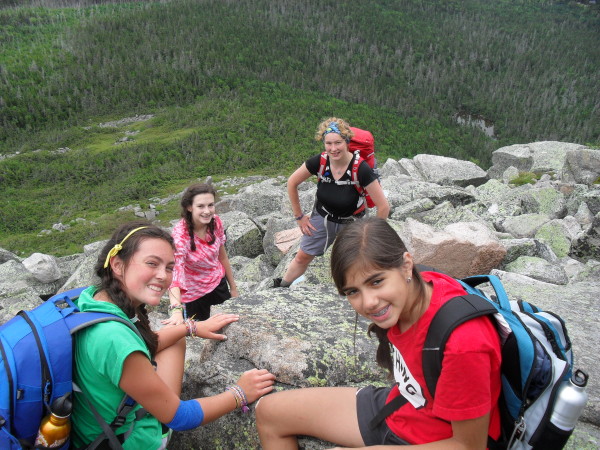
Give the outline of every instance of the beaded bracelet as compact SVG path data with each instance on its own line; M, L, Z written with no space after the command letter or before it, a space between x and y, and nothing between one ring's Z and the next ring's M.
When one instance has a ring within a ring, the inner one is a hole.
M236 409L241 407L242 413L246 413L250 411L248 404L247 398L242 388L238 385L232 385L234 386L227 387L225 391L231 391L234 396L236 403Z
M194 338L198 335L196 333L197 331L197 322L191 319L188 319L184 321L187 331L187 336Z

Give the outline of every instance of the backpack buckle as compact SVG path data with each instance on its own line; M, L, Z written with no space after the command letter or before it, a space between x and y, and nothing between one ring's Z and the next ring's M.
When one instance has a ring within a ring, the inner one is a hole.
M110 425L113 429L116 429L124 425L126 418L125 416L120 416L120 415L116 417Z
M509 440L507 448L511 448L515 441L521 441L525 435L526 428L526 424L523 416L520 416L516 422Z

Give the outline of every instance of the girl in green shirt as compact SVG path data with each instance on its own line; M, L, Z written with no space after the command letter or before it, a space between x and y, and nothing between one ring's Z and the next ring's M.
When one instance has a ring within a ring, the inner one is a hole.
M139 331L139 335L124 324L113 321L99 323L84 330L76 336L75 361L75 380L83 394L76 393L73 415L73 442L76 447L88 445L103 433L82 396L89 400L106 423L110 424L115 418L121 399L127 394L147 411L147 415L135 420L135 409L128 414L124 424L115 430L116 437L125 449L142 449L155 450L164 446L162 424L177 431L187 430L212 421L237 408L244 408L273 389L274 376L266 370L253 369L242 374L236 385L217 395L185 401L180 400L185 354L185 336L194 336L225 341L226 335L216 333L226 325L240 319L234 314L215 314L207 320L199 322L188 319L182 324L165 327L155 332L150 327L146 305L157 306L171 284L174 261L174 243L168 232L145 221L136 221L125 224L118 228L101 253L95 269L101 281L99 285L88 288L79 299L78 304L82 311L100 311L114 314L131 321Z

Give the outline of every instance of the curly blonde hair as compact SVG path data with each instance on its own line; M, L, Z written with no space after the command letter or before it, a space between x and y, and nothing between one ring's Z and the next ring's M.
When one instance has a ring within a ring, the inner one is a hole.
M315 141L322 141L324 136L323 134L330 125L333 122L337 123L337 127L340 131L341 137L348 141L354 136L354 132L350 129L350 125L344 120L339 118L334 117L330 117L321 122L318 126L315 136Z

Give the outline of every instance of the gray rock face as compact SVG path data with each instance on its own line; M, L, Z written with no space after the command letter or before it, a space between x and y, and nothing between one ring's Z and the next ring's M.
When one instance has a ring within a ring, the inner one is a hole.
M263 253L262 242L262 235L258 226L248 217L239 217L239 213L232 212L224 214L222 218L224 222L225 231L227 236L227 240L225 245L228 255L235 256L244 256L253 258ZM233 215L238 215L237 219L231 220Z
M253 184L242 188L231 203L232 210L242 211L252 217L259 216L267 213L271 213L280 210L282 204L286 199L285 192L281 189L276 189L285 183L285 179L268 179L257 184Z
M562 218L567 214L566 202L563 194L552 187L549 186L530 190L522 197L522 204L523 212L528 213L537 213L544 214L552 218Z
M235 382L241 373L254 367L266 368L277 376L280 388L296 388L312 386L361 385L383 382L384 374L374 363L373 354L376 348L376 340L366 337L366 321L358 319L355 333L355 315L346 300L340 298L330 286L311 285L290 290L278 289L257 292L241 301L228 301L222 305L222 310L239 314L245 319L229 326L225 332L229 339L225 342L190 340L188 346L186 380L181 398L193 398L219 393ZM256 433L253 416L233 413L217 421L185 433L176 433L169 449L197 448L197 442L216 443L203 448L233 448L256 449L260 448Z
M13 253L7 250L0 248L0 264L2 264L10 260L15 260L13 261L19 262L21 261L19 257Z
M459 277L492 271L501 277L511 299L528 301L566 319L577 364L591 374L588 390L590 400L567 448L591 448L600 442L600 369L596 354L600 346L598 329L600 280L600 190L596 184L598 151L575 144L544 142L500 148L493 155L494 166L486 173L469 163L425 154L412 159L388 160L381 169L383 187L391 206L389 223L396 229L417 261ZM272 278L281 276L297 250L298 243L277 247L275 240L277 233L297 227L288 201L284 177L230 178L216 184L217 189L242 186L236 195L224 195L216 207L227 229L227 249L241 295L214 309L241 314L242 319L225 330L230 340L219 343L197 339L188 341L183 399L219 393L250 367L267 368L278 376L278 389L314 386L389 384L382 372L374 365L376 342L365 335L367 323L359 318L355 335L355 315L348 303L335 292L329 269L330 250L314 260L302 278L288 289L270 289ZM55 281L44 283L35 278L16 254L0 249L0 324L22 309L30 309L55 292L96 283L92 270L105 240L84 246L84 254L55 259L61 276ZM175 433L170 449L207 448L260 448L252 416L233 413L191 432ZM301 205L306 215L312 211L316 185L307 181L299 186ZM517 187L508 183L515 171L534 171L542 176L536 184ZM151 314L152 323L158 328L166 313L167 298ZM301 442L305 449L327 449L333 445L304 437Z
M453 158L435 155L420 154L413 158L415 165L419 171L428 181L443 185L453 185L463 187L471 185L477 186L483 184L488 178L487 173L474 163L467 161L460 161Z
M272 215L270 219L267 221L265 233L263 239L263 249L270 263L274 266L278 265L284 255L276 245L275 236L278 232L297 227L296 221L293 217Z
M582 145L552 141L546 141L527 144L518 144L500 148L493 153L492 161L493 165L488 171L489 178L500 178L505 170L512 166L523 172L546 173L561 174L567 162L567 152L574 150L581 150L586 148Z
M532 214L525 214L518 216L507 217L498 228L503 231L512 235L517 238L522 238L533 237L539 228L550 220L548 216L541 214L534 213Z
M43 283L50 283L56 281L61 278L61 273L56 260L53 256L39 253L33 253L30 257L24 259L22 263L29 272L39 281Z
M572 245L572 256L587 259L593 258L597 260L600 259L600 212L595 217L591 226L587 233L577 238Z
M573 182L589 185L598 182L600 175L600 151L597 149L580 148L568 150L566 154L566 161L563 170L562 179L565 181L575 181Z
M389 158L387 160L380 169L380 175L385 178L392 176L399 176L401 175L406 176L410 176L409 172L397 161Z
M505 270L527 276L534 279L548 283L563 285L567 284L568 278L565 270L561 267L557 265L554 265L541 258L526 256L521 256L513 262L506 265Z

